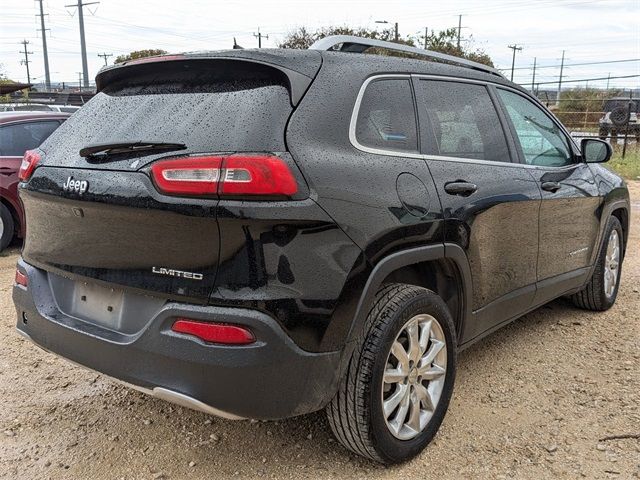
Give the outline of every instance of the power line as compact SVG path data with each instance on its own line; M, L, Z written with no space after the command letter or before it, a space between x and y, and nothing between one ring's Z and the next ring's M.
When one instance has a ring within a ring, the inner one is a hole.
M20 42L23 46L23 51L18 53L23 53L25 58L20 63L26 66L27 78L27 83L30 84L31 82L29 66L30 61L31 62L28 58L29 55L34 53L27 50L27 46L30 42L25 39L21 42Z
M605 64L635 62L640 61L640 58L635 58L633 59L623 59L617 60L601 61L585 62L579 63L565 64L564 67L585 66ZM559 63L555 65L538 65L536 69L549 68L557 68L561 66ZM518 67L514 70L531 70L533 67ZM503 71L508 69L499 69Z
M620 79L635 78L640 77L640 74L633 75L613 76L598 77L594 78L579 79L569 80L563 80L561 83L578 83L582 82L606 80L616 79ZM536 82L536 85L553 84L560 83L559 81L548 81L544 82ZM529 85L528 84L519 84L522 85Z
M43 8L43 0L35 0L39 2L39 7L40 13L35 15L40 17L41 28L39 29L42 33L43 54L44 58L45 76L45 86L46 90L50 90L51 88L50 72L49 68L48 53L46 35L46 31L49 30L45 28L45 22L44 18L45 16Z
M82 71L84 86L89 88L89 80L87 59L86 46L84 24L84 20L83 7L94 4L98 4L99 2L95 2L83 3L82 0L78 0L76 5L65 5L65 7L74 7L78 9L78 13L80 34L81 47L82 63Z
M521 51L523 46L519 46L516 44L513 45L508 45L508 49L509 48L513 50L512 62L511 71L511 76L510 80L513 81L513 77L514 71L515 61L516 51Z

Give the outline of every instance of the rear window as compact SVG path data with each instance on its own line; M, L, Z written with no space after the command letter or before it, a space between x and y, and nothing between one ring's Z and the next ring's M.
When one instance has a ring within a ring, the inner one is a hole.
M80 149L90 144L135 141L185 143L189 151L204 152L261 151L283 151L285 126L292 109L287 85L281 75L245 70L216 71L216 62L202 62L206 67L175 71L175 67L157 64L153 72L108 85L70 118L63 127L43 148L50 159L53 155L57 164L70 156L77 157Z

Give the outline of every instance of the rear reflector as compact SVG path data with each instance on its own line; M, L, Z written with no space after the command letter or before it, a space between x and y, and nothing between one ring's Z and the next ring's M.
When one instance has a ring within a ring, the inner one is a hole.
M290 169L282 159L274 155L256 154L239 154L227 156L196 156L173 158L158 161L152 165L151 171L154 182L161 192L172 195L199 196L219 195L224 196L281 196L290 197L298 191L297 183Z
M41 157L35 150L29 150L25 152L20 168L18 176L21 181L26 181L30 178L34 171L38 162L40 161Z
M15 278L15 283L22 286L27 287L28 285L28 277L20 271L21 270L16 269Z
M253 343L255 339L254 335L248 330L242 327L234 325L191 320L180 318L172 325L172 331L195 336L207 342L232 345L243 345Z

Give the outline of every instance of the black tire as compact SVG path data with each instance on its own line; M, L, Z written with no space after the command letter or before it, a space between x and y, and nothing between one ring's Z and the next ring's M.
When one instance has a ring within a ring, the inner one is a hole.
M608 138L609 134L609 130L605 127L600 127L599 132L599 137L601 140L605 140Z
M592 276L585 288L570 297L572 301L577 307L588 310L597 311L604 311L610 308L615 302L618 292L622 270L622 266L624 257L624 239L622 227L618 218L612 216L609 219L604 232L603 240ZM612 295L607 296L605 292L605 269L607 249L611 235L614 230L618 233L620 253L616 282Z
M630 109L626 106L621 105L614 108L610 113L609 118L612 124L619 127L624 126L629 122L630 114Z
M14 220L11 213L8 209L4 204L0 203L0 251L3 251L9 244L12 240L15 232L15 227Z
M435 436L445 416L453 389L456 370L456 333L451 315L444 301L432 291L411 285L399 284L385 285L377 294L363 329L358 338L344 377L340 382L338 392L326 409L328 421L335 436L346 448L359 455L384 464L392 464L406 461L420 453ZM428 314L435 318L440 325L446 341L446 370L442 392L429 421L415 438L408 440L400 440L393 435L387 426L382 407L382 395L383 377L390 349L398 334L409 320L418 314Z

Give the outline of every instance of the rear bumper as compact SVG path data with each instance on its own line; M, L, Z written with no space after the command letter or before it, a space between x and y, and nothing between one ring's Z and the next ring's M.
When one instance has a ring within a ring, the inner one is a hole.
M258 311L236 308L226 308L175 303L168 303L135 334L122 334L64 314L57 307L45 272L21 261L17 265L29 278L29 287L13 286L13 297L18 316L17 329L40 347L81 365L108 375L161 398L186 406L229 418L281 419L318 410L328 403L336 389L341 352L313 353L302 350L290 339L274 319ZM173 333L170 328L176 316L244 325L253 331L257 341L247 346L227 346L208 344L194 337Z

